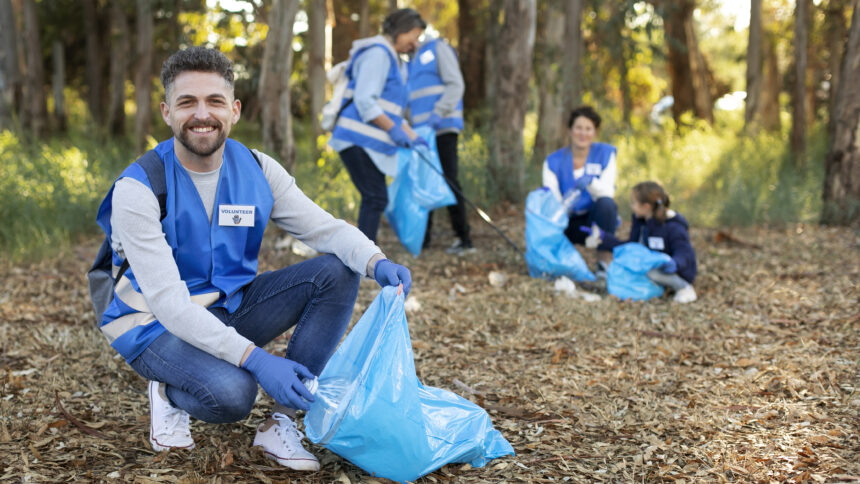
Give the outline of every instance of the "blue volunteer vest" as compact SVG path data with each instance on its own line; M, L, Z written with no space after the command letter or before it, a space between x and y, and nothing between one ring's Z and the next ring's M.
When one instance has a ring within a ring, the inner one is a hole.
M413 126L418 127L426 124L433 111L435 104L442 96L445 86L439 74L436 53L440 39L434 39L421 46L409 64L409 74L408 78L410 115ZM464 126L462 114L463 107L462 98L458 102L456 109L441 120L437 130L454 128L461 131Z
M389 55L390 63L383 91L378 102L387 116L399 127L402 123L402 116L407 103L408 91L398 69L398 61L391 53L389 48L383 44L377 43L362 48L353 55L346 70L346 74L350 80L343 98L342 111L339 116L332 134L333 138L350 142L358 146L370 149L389 155L395 154L398 148L387 132L373 124L362 121L358 111L352 99L356 83L356 79L353 74L353 69L356 59L370 48L381 48Z
M557 176L560 191L563 196L575 189L575 183L578 178L573 174L573 162L572 153L569 147L564 147L554 152L547 157L548 168ZM585 165L585 171L582 177L599 178L609 163L612 155L616 153L616 148L608 144L596 142L591 145ZM585 189L577 199L572 209L572 213L581 214L587 212L591 209L594 203L589 192Z
M250 150L234 140L226 140L211 224L193 181L174 154L174 139L159 143L155 150L164 164L166 184L166 214L161 223L165 238L172 249L181 279L185 282L193 301L207 307L225 307L231 314L241 304L243 287L255 279L261 242L273 205L273 198L269 184ZM148 308L132 270L128 268L115 287L113 300L105 311L100 327L112 346L129 362L136 358L149 344L166 331ZM109 239L111 235L110 217L113 186L99 208L97 220ZM130 177L152 188L144 171L138 164L132 164L117 178ZM123 260L114 250L111 257L115 268L122 264ZM223 209L225 225L219 225L219 213Z

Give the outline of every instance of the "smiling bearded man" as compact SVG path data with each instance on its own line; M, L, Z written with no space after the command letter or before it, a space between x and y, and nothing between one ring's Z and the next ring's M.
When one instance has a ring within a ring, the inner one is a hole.
M112 346L148 384L151 416L150 442L155 451L195 447L190 434L189 417L216 424L244 420L253 409L259 385L277 402L274 409L256 433L253 445L262 447L267 457L295 470L319 470L318 460L303 447L294 419L297 410L307 410L314 397L310 391L349 323L362 274L375 279L382 286L401 286L406 293L411 287L409 270L386 259L378 247L356 228L324 211L303 194L293 179L276 160L227 137L241 116L241 101L234 99L232 63L218 50L194 47L177 52L164 62L161 77L166 99L160 104L163 118L174 134L121 173L99 208L98 221L110 243L115 285L111 301L101 316L100 328ZM258 256L268 220L325 255L257 276ZM260 348L295 326L285 355L273 355Z

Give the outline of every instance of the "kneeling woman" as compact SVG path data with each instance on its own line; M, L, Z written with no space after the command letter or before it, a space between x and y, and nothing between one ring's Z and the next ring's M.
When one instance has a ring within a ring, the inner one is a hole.
M595 224L605 233L613 234L618 227L617 206L614 200L616 172L616 147L595 141L602 118L589 106L583 106L576 109L571 113L568 124L570 132L570 145L560 149L549 155L543 165L543 185L551 190L559 201L565 205L570 215L569 224L564 233L573 244L584 244L587 234L580 227L590 227ZM605 277L612 254L610 246L598 245L598 265L596 273L599 277Z

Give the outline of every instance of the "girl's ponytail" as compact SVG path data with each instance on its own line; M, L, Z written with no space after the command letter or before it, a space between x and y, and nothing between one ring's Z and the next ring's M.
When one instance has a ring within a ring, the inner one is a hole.
M652 181L648 181L639 183L633 187L633 193L639 203L651 205L653 212L653 216L659 223L664 223L667 217L670 204L670 198L661 185Z

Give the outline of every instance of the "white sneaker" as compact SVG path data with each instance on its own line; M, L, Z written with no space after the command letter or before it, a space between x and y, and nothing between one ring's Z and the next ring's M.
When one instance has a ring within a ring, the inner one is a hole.
M271 415L277 422L269 427L265 432L258 429L252 446L262 446L267 457L276 461L283 466L296 470L305 471L318 471L320 467L317 458L303 447L301 441L304 437L303 433L298 430L294 421L286 415L276 412Z
M462 239L457 239L444 251L449 254L453 254L461 256L463 255L475 253L477 250L469 239L464 240Z
M189 414L183 410L173 407L170 402L163 398L159 390L162 384L155 381L150 381L148 386L150 405L151 428L149 440L154 450L158 452L178 448L191 450L196 446L190 434Z
M686 303L690 303L697 300L697 295L692 285L688 285L681 289L676 292L672 301L683 304Z

